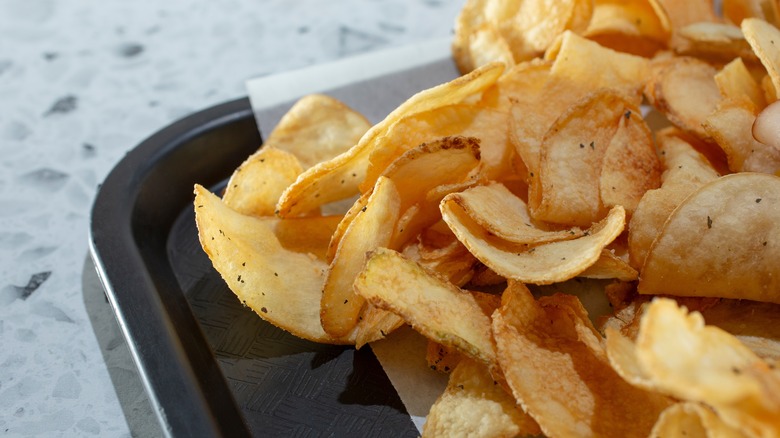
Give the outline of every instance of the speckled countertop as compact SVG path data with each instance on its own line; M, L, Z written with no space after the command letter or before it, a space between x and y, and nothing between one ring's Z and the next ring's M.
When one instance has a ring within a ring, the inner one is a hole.
M5 0L0 3L0 436L148 436L160 434L126 347L86 256L90 208L98 185L125 153L158 129L194 111L247 94L243 84L249 78L281 72L365 52L449 35L463 0L169 0L165 1Z

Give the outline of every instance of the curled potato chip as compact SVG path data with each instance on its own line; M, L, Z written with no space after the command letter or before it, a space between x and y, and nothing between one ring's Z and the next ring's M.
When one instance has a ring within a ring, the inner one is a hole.
M671 403L667 398L632 386L615 373L606 360L597 335L576 297L565 295L540 298L538 303L522 284L512 282L502 296L502 307L493 315L493 331L497 346L499 364L516 399L537 422L546 436L647 436L661 411Z
M629 223L628 246L631 265L637 268L641 267L654 240L659 235L666 220L675 208L691 193L706 183L715 180L719 175L710 162L687 141L676 128L667 128L657 133L656 137L664 169L661 188L647 191L643 196Z
M583 35L598 42L603 46L619 51L642 56L651 56L656 52L666 47L670 37L671 30L663 9L655 7L649 0L634 0L618 2L607 0L595 0L593 15L587 29Z
M483 186L476 186L467 190L447 196L447 202L454 202L475 222L489 233L508 242L518 244L537 244L577 238L583 235L583 231L577 227L567 230L545 230L538 225L534 225L525 202L507 189L503 184L495 183Z
M306 253L287 250L262 218L243 215L234 211L222 203L220 199L196 184L194 202L200 242L215 268L238 298L257 313L262 318L298 337L322 343L348 344L355 342L348 337L332 337L321 328L319 313L319 304L326 265L323 261ZM304 221L310 218L300 218Z
M363 116L333 97L319 94L313 94L302 97L289 109L264 141L265 147L271 147L289 152L297 157L305 170L321 162L329 160L353 147L371 126L370 122Z
M696 436L706 438L744 438L748 437L740 429L732 427L725 423L709 408L701 404L688 402L674 404L662 412L650 435L651 438L690 436Z
M358 322L358 318L365 302L362 296L358 295L353 291L352 284L363 266L366 253L378 247L388 245L392 236L395 224L399 217L401 200L398 190L392 180L380 177L365 205L354 217L341 238L333 260L328 269L322 291L320 315L323 330L335 337L346 336Z
M729 170L741 172L758 172L774 174L780 170L780 150L772 146L757 141L752 135L752 128L756 119L751 106L742 100L726 100L719 105L716 111L707 118L703 127L727 155Z
M705 326L703 316L697 312L689 313L670 299L655 299L648 306L641 319L639 331L635 344L625 338L621 341L622 351L619 356L624 363L631 363L631 372L638 373L629 379L642 379L642 386L651 386L657 390L682 400L704 403L712 407L726 424L744 431L750 436L772 436L780 432L780 424L776 421L780 408L780 372L773 369L732 335L714 326ZM607 350L609 357L613 359L609 337L621 337L613 329L606 333L608 339Z
M780 232L780 177L755 173L740 173L722 177L705 185L689 196L674 211L651 247L641 271L638 291L643 294L669 294L677 296L701 296L749 299L776 303L780 302L780 272L775 261L780 254L780 246L776 242Z
M709 135L702 126L707 117L714 112L721 99L720 92L714 78L717 71L711 66L703 61L690 57L677 57L665 61L645 86L645 95L652 106L662 113L675 125L684 131L689 132L704 140L709 140Z
M780 40L780 30L769 23L759 18L746 18L741 23L741 28L745 37L765 68L771 80L775 90L780 90L780 48L775 42Z
M543 244L535 246L520 245L505 241L493 235L469 217L455 201L445 197L440 206L443 218L452 231L471 253L492 270L504 277L535 284L548 284L567 280L576 276L599 260L602 250L622 232L625 224L625 210L619 206L614 207L604 219L590 228L584 236L574 239Z
M731 24L711 22L696 22L678 29L674 36L672 44L674 50L677 54L695 57L717 63L726 62L737 57L753 62L757 61L756 56L739 28Z
M538 424L517 405L513 396L505 391L501 385L497 385L487 368L483 364L466 358L461 361L450 375L446 390L437 400L430 410L422 433L422 437L447 437L458 436L481 437L510 437L536 435L541 433Z
M242 214L258 216L270 216L274 215L276 204L283 191L294 182L303 169L298 159L291 153L265 146L245 160L234 172L227 184L223 197L223 202L231 208Z
M485 66L457 79L420 92L411 97L363 135L358 143L347 151L327 161L318 164L308 169L291 185L283 193L277 205L278 214L282 217L290 217L304 214L324 204L357 195L360 182L365 178L369 157L377 142L386 134L388 130L404 116L430 110L437 107L458 103L469 97L480 93L495 82L504 70L503 64L496 63Z

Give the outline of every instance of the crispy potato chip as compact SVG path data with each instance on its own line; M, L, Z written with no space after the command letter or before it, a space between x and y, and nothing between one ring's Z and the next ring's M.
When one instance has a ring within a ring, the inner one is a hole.
M616 132L610 141L604 156L599 179L599 187L601 200L605 207L610 208L616 205L624 206L629 217L633 214L645 192L656 188L660 185L661 165L657 155L650 130L636 108L626 110L620 121Z
M639 389L629 384L613 371L599 347L590 338L598 339L576 297L560 295L555 298L543 297L537 303L524 285L512 282L503 295L501 308L493 315L493 331L497 346L499 364L516 399L538 423L542 431L548 436L647 436L661 411L671 403L666 397Z
M377 308L373 305L367 304L359 316L359 320L354 330L355 344L355 348L359 349L365 345L383 339L392 332L404 325L404 321L400 316L382 309Z
M594 225L580 238L543 244L535 246L520 245L505 241L493 235L471 219L455 201L445 198L441 204L442 217L458 238L469 250L477 258L492 270L504 277L535 284L548 284L567 280L576 276L593 264L599 259L602 250L622 232L625 224L625 210L619 206L614 207L602 221Z
M300 98L281 119L264 142L265 147L271 147L289 152L298 158L305 170L321 162L329 160L353 147L372 125L364 116L350 108L338 100L329 96L318 94L312 94Z
M629 96L634 104L638 106L641 99L641 90L649 72L649 61L642 57L616 51L601 46L597 43L586 39L567 30L562 36L560 48L555 52L548 52L546 59L554 60L551 70L552 76L578 84L583 90L579 96L584 96L587 92L603 88L607 88L620 91Z
M529 214L527 206L523 200L512 193L503 184L494 183L483 186L476 186L467 190L447 196L447 202L454 202L475 222L490 234L511 243L520 244L538 244L572 239L583 236L584 232L578 228L557 231L544 229L542 224L534 224Z
M671 44L675 53L686 56L691 56L718 63L727 62L738 56L752 62L758 61L755 54L739 28L731 24L710 22L696 22L677 29Z
M723 16L729 20L732 24L740 25L743 20L747 18L760 18L776 26L780 25L780 19L778 19L778 4L773 0L721 0Z
M709 140L709 135L702 126L707 117L714 112L721 99L721 95L714 77L717 72L715 68L704 62L692 57L677 57L663 62L662 66L645 86L645 95L652 106L662 113L675 125L684 131L689 132L704 140Z
M541 431L535 421L518 407L513 396L498 385L483 364L466 358L462 360L451 374L445 391L432 407L423 429L422 437L510 437L538 435Z
M310 254L287 250L262 219L237 213L222 203L220 199L196 184L194 202L200 242L215 268L238 298L265 320L299 337L317 342L343 344L353 343L351 338L335 338L324 332L320 323L319 306L326 264Z
M619 51L642 56L651 56L656 52L666 47L670 37L670 30L668 21L663 10L656 8L649 0L633 0L618 2L611 0L596 0L592 17L587 29L583 35L592 40L597 41L601 45ZM665 16L659 17L659 12Z
M355 326L365 301L362 297L353 291L352 284L358 273L362 270L367 252L389 244L395 225L400 213L401 198L395 184L389 179L380 177L364 207L355 216L341 238L333 260L329 266L322 292L320 316L323 329L334 337L346 336Z
M642 266L652 243L660 233L664 223L675 208L691 193L706 183L715 180L719 175L707 159L682 137L680 132L674 128L667 128L657 133L657 140L664 169L661 188L647 191L643 196L629 223L628 248L631 265L637 268Z
M408 243L401 252L406 257L418 263L429 270L435 272L445 278L451 283L460 287L469 282L473 276L477 260L455 237L448 228L446 237L440 238L440 242L434 242L429 237L434 234L441 236L443 235L428 229L421 233L416 240Z
M615 279L623 281L632 281L638 279L638 272L625 261L605 248L596 262L578 275L582 277L597 279Z
M741 28L745 38L749 43L753 50L760 60L770 77L775 90L780 89L780 48L775 42L780 40L780 30L762 19L756 18L746 18L741 23Z
M384 248L378 248L369 255L365 268L359 275L354 284L356 291L375 306L397 313L416 330L431 340L456 349L460 352L490 366L496 362L495 350L491 336L490 318L483 313L474 297L469 293L433 275L414 262L404 258L400 253Z
M744 100L728 100L721 103L715 112L708 117L704 124L704 128L727 155L729 170L740 172L758 172L774 174L780 170L780 151L774 147L757 141L752 135L752 128L756 119L750 105L745 104Z
M462 356L454 349L434 341L428 341L428 347L426 353L426 360L430 368L436 371L447 373L451 372L461 360Z
M765 145L780 149L780 104L776 101L762 110L758 115L753 123L751 130L754 139Z
M780 326L776 323L780 318L780 305L763 303L746 300L729 300L725 299L700 311L704 317L707 325L717 326L735 336L758 356L765 360L780 361Z
M693 23L704 22L715 22L719 21L712 0L688 0L684 1L674 0L657 0L661 7L665 10L673 29L678 29Z
M697 403L684 402L674 404L662 412L650 435L651 438L677 437L728 438L748 438L741 431L726 424L709 408Z
M757 111L767 106L761 87L751 74L741 58L735 58L720 70L714 77L717 85L722 96L727 100L746 99L754 106Z
M679 296L702 296L750 299L760 301L780 303L780 269L775 262L780 255L780 246L777 241L780 232L780 177L755 173L740 173L722 177L700 188L675 209L650 249L642 269L638 289L641 294L669 294Z
M291 153L265 146L249 157L235 170L227 184L223 197L223 202L231 208L242 214L258 216L270 216L274 215L276 204L283 191L294 182L303 169L298 159Z
M604 157L626 111L639 112L621 94L604 89L587 97L559 117L545 136L541 144L539 174L531 180L528 204L531 215L536 220L571 226L586 226L603 218L608 210L601 200L599 180Z
M716 327L706 326L700 312L688 313L686 309L678 307L672 299L654 299L642 317L640 328L635 344L634 359L645 379L658 390L682 400L701 402L713 407L723 421L729 425L744 431L750 436L776 436L780 431L780 424L777 420L780 409L780 373L758 357L735 337Z
M359 184L365 177L369 157L376 144L396 122L405 116L460 102L471 96L477 95L494 83L503 72L505 66L497 63L483 67L465 76L420 92L414 95L388 115L385 119L374 126L363 136L357 144L346 152L306 170L282 195L277 206L278 214L282 217L290 217L304 214L324 204L357 195Z

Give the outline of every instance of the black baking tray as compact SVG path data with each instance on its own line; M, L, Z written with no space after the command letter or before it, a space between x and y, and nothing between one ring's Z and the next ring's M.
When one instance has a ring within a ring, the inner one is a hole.
M302 340L264 322L234 297L199 246L192 205L194 183L199 183L218 193L234 169L263 143L249 99L243 98L200 111L161 130L132 150L116 165L99 189L92 211L90 235L91 256L164 432L169 436L418 436L418 431L371 350L317 344ZM377 89L395 91L379 107L372 101L371 112L385 114L414 92L444 82L455 74L450 61L443 61L332 90L328 93L360 110L361 104L375 97ZM278 118L292 102L261 111L270 119Z

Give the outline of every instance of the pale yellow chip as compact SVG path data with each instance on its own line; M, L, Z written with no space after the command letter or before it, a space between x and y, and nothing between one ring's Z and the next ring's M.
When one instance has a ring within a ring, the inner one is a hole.
M243 214L258 216L274 216L277 201L285 189L294 182L303 169L298 159L291 153L269 147L266 145L248 158L235 170L227 184L223 197L223 202L236 211Z
M495 63L478 69L467 75L454 80L417 93L402 104L367 132L354 147L330 160L321 163L305 171L282 195L277 206L278 214L283 217L299 216L327 203L351 197L359 193L358 189L366 174L369 157L377 142L386 134L389 129L403 117L447 105L455 104L480 93L495 82L504 70L503 64Z
M527 283L544 284L565 281L578 275L598 260L602 250L622 232L625 224L625 210L619 206L614 207L602 221L594 225L580 238L543 244L535 246L520 245L505 241L493 235L470 218L456 202L445 198L441 205L442 216L459 240L468 248L470 252L493 271L506 278L510 278Z
M383 248L378 248L369 255L365 268L357 278L354 284L356 291L377 307L389 310L398 314L416 330L429 339L454 348L464 354L491 367L496 361L495 350L491 335L490 318L483 313L474 297L468 292L460 289L430 273L416 263L405 258L397 252Z
M422 434L423 438L448 437L482 437L486 438L527 436L538 435L541 431L535 421L518 407L513 396L505 391L501 385L497 385L487 368L482 364L467 358L460 361L450 376L445 392L440 396L432 407L426 419Z
M400 213L401 198L395 184L389 179L380 177L365 205L354 217L341 238L332 262L328 269L322 291L321 308L320 312L323 329L334 337L346 336L356 325L365 301L362 296L354 293L352 285L358 273L362 270L367 252L389 244Z
M662 186L658 189L649 190L643 196L629 223L628 246L631 265L637 268L641 267L654 240L660 233L664 223L675 208L691 193L706 183L715 180L719 175L710 162L690 144L676 128L667 128L657 133L656 137L664 169Z
M503 294L501 308L493 315L493 331L497 346L499 364L517 401L539 424L543 433L549 436L647 436L661 411L671 403L666 397L639 389L624 381L610 366L599 344L597 335L576 297L565 295L542 297L537 303L526 288L518 283L512 283Z
M738 172L758 172L774 174L780 170L780 149L757 141L752 134L752 129L756 119L751 107L742 100L726 100L719 105L716 111L705 120L704 128L727 156L729 169Z
M543 224L535 224L531 218L526 203L520 198L511 192L503 184L495 183L487 185L474 187L459 193L455 193L446 197L446 201L455 203L475 222L489 233L508 242L518 244L537 244L577 238L583 235L583 230L576 228L565 230L551 230L545 229Z
M713 113L722 98L714 77L718 70L703 61L690 57L677 57L665 61L645 86L645 95L652 106L662 113L675 125L684 131L689 132L704 140L709 140L709 135L702 126L704 121Z
M754 78L741 58L735 58L721 69L714 77L717 85L722 96L728 100L747 99L755 108L757 112L763 109L766 105L765 97L760 85Z
M353 343L351 338L335 338L324 332L320 323L320 300L326 263L310 254L286 249L263 219L240 214L223 204L219 198L196 184L194 204L200 243L216 269L241 302L252 308L261 318L301 338L324 343Z
M641 271L638 289L641 294L669 294L679 296L701 296L752 299L753 300L780 303L780 266L775 262L780 256L780 243L776 242L780 234L780 177L756 173L740 173L722 177L702 187L688 197L669 217L661 233L652 245Z
M596 279L614 279L622 281L635 281L638 277L638 272L627 263L623 258L619 257L609 250L604 249L595 263L579 274L582 277Z
M289 152L297 157L305 170L321 162L329 160L353 147L371 126L370 122L362 115L335 98L319 94L311 94L301 98L289 109L264 141L264 145Z
M738 26L726 23L712 22L696 22L678 29L673 38L672 47L676 54L695 57L717 63L723 63L738 57L753 62L757 61L755 54Z
M682 402L673 405L663 411L649 436L653 438L680 437L725 438L746 438L749 437L738 428L731 427L722 421L712 409L701 404L689 402Z
M741 26L742 31L745 37L765 68L770 77L775 90L780 89L780 48L777 43L780 39L780 30L767 22L759 18L747 18L742 21Z
M650 56L667 46L671 31L664 11L654 6L650 0L633 0L617 2L610 0L596 0L592 17L584 36L614 50L642 56Z

